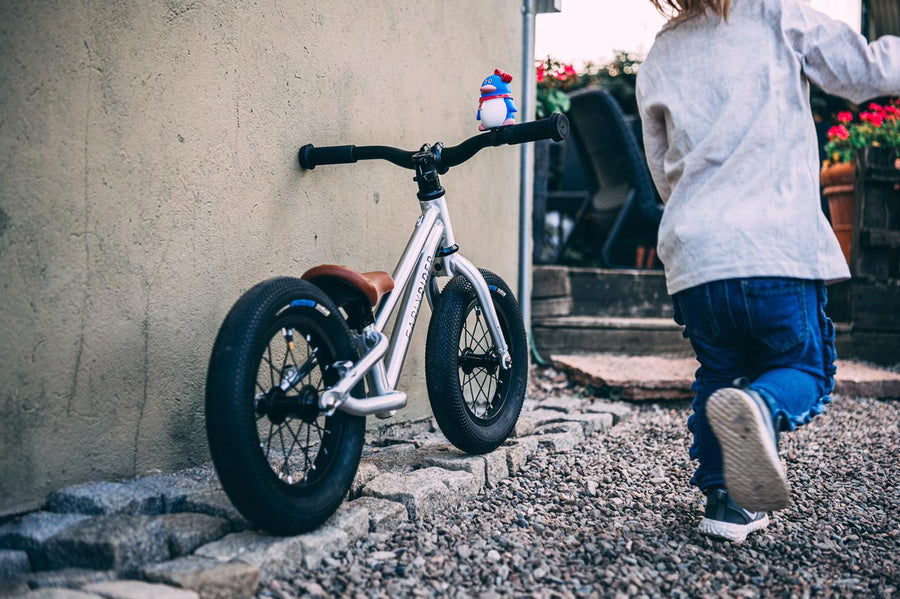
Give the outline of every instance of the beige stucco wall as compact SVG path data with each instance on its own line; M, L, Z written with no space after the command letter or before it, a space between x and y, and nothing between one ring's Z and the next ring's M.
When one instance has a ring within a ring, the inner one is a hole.
M38 2L0 2L0 485L0 513L33 506L48 490L79 481L127 477L153 469L169 470L207 459L201 398L207 361L218 326L237 297L257 281L276 275L299 274L316 263L340 263L357 268L391 270L419 213L410 173L383 162L300 171L294 155L300 144L389 144L409 148L440 138L452 144L476 132L474 117L480 81L496 67L519 71L521 41L520 1L456 0L448 2L268 0L256 2L197 0ZM506 147L488 151L444 177L457 235L466 256L500 273L515 287L518 204L518 148ZM427 414L423 366L425 322L421 320L401 384L413 398L406 418Z

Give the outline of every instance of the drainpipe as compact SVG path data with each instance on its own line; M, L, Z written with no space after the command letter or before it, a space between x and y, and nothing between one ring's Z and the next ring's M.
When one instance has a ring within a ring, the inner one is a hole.
M538 353L534 345L531 330L531 283L532 253L531 248L532 230L533 178L534 151L532 142L521 145L520 156L520 191L518 296L523 319L533 359L542 366L548 365ZM562 0L523 0L522 87L521 117L523 122L532 119L536 100L536 74L534 66L535 14L561 12L562 8Z
M519 267L518 280L518 297L526 330L530 332L531 324L531 268L532 264L531 247L531 221L533 194L533 160L534 152L532 142L521 145L520 154ZM535 11L535 0L523 0L522 89L520 116L523 122L532 118L536 96L536 75L534 67Z

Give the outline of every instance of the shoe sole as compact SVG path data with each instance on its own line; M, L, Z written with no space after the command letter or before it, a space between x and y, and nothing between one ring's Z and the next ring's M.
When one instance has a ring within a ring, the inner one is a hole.
M709 399L706 408L708 420L720 444L722 451L725 483L729 493L737 504L748 511L765 512L786 508L790 502L790 490L785 471L778 457L776 448L763 421L759 409L753 399L739 389L727 388L716 391Z
M765 513L761 519L745 525L723 522L706 518L701 521L698 526L698 531L705 535L734 542L739 543L745 540L749 533L766 528L769 523L769 518Z

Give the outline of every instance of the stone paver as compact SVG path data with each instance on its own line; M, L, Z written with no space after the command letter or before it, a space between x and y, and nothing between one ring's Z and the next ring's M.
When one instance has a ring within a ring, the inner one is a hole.
M539 439L535 436L526 436L512 440L508 440L504 446L507 462L508 472L513 476L517 474L522 466L533 456L538 449L539 445Z
M40 567L44 545L47 540L91 516L80 514L59 514L48 512L36 512L23 516L20 520L8 523L0 527L0 548L24 550L29 553L35 567Z
M612 414L606 413L575 413L566 415L563 421L568 422L575 422L581 424L584 430L585 437L589 436L598 432L602 432L607 430L613 426L614 419Z
M574 422L559 422L545 425L536 431L536 436L540 445L548 446L555 452L567 451L573 449L585 440L585 436L581 424Z
M694 358L668 358L656 356L635 356L604 354L586 355L553 355L552 360L555 367L569 373L578 382L600 389L605 389L623 399L639 401L672 399L679 400L690 399L694 396L690 389L695 370L700 366ZM900 374L890 371L850 361L838 360L835 384L835 394L850 396L862 396L882 399L891 398L900 398Z
M25 577L27 583L32 589L57 587L79 589L88 584L113 580L116 576L114 570L102 570L79 568L66 568L66 569L35 572Z
M409 472L421 465L423 457L421 452L416 451L416 446L411 443L403 443L382 447L375 447L364 450L362 462L374 465L380 472L401 474Z
M199 599L199 595L195 592L177 588L167 585L128 580L129 581L113 581L96 583L85 586L84 590L108 599Z
M316 568L325 557L347 548L349 544L348 534L334 526L323 526L311 532L297 537L303 548L303 565L310 570Z
M178 513L158 516L153 519L162 523L168 542L170 557L174 558L190 554L197 548L225 536L231 529L230 523L224 519L204 514L192 513Z
M335 513L324 525L339 529L345 532L351 544L368 535L370 530L369 510L364 505L360 505L353 501L349 501L342 504Z
M81 522L46 542L46 562L48 569L71 567L93 568L103 570L111 569L122 575L134 575L143 564L167 560L170 556L165 527L162 521L147 516L110 515L96 517Z
M439 452L428 455L423 461L423 466L432 466L455 471L464 471L472 474L475 479L478 490L480 490L485 486L494 486L501 480L509 476L505 449L502 447L493 452L481 455L468 455L454 448L444 448Z
M197 549L195 556L213 559L219 562L239 561L255 566L259 571L259 578L265 582L274 574L283 569L302 562L305 551L305 547L299 536L289 537L277 537L254 531L245 531L231 534L217 541L205 545Z
M470 473L474 478L479 489L480 489L486 484L486 468L485 459L481 456L470 456L457 450L455 451L449 451L441 455L431 455L424 461L424 465L431 466L456 471L464 471Z
M0 581L10 578L14 576L31 572L32 568L27 553L20 550L0 550Z
M481 456L485 462L486 482L488 487L495 487L500 481L505 479L510 476L505 447L501 446L494 451Z
M384 474L370 481L363 490L363 494L399 502L406 506L410 519L415 520L426 516L436 510L444 509L467 499L472 490L477 488L475 477L467 472L454 472L435 467L428 467L402 475L391 473ZM462 478L468 478L468 484L463 484ZM452 485L448 484L448 480L453 481Z
M603 354L552 356L554 367L569 373L577 382L599 389L604 389L616 398L632 400L689 399L692 395L690 387L694 372L699 365L693 358L665 358L657 356L635 356Z
M160 493L152 489L112 482L96 482L67 487L51 493L47 498L44 507L48 511L62 513L75 513L95 515L112 514L160 514L163 509L163 499Z
M174 505L174 512L190 512L204 514L225 519L230 523L232 531L238 531L247 529L251 527L249 523L237 510L222 490L212 490L193 493Z
M141 570L142 576L149 581L162 583L196 591L202 599L241 599L255 594L259 581L259 567L240 561L222 562L215 559L196 556L191 556L147 566Z
M622 421L630 419L635 413L634 409L628 403L620 402L612 402L595 399L585 406L584 413L593 413L608 414L612 416L613 421L613 425L617 424Z
M515 438L528 436L534 434L535 430L544 424L561 421L565 418L566 414L559 410L555 410L539 408L529 412L523 412L520 416L515 427L513 437Z
M448 489L447 500L446 504L440 506L443 508L455 509L455 507L471 500L480 492L482 487L478 486L477 482L471 474L461 471L444 471L442 480Z
M367 461L366 459L362 459L359 464L355 477L350 489L349 494L349 498L355 498L360 496L365 484L380 474L381 474L374 462Z
M366 497L360 497L349 504L367 510L369 521L369 531L379 533L394 530L400 523L408 521L408 511L405 505L398 502L370 496Z
M900 373L893 372L859 363L850 361L837 360L836 364L837 370L835 385L835 394L859 397L870 397L882 399L895 399L900 398Z
M180 511L179 506L193 494L221 489L217 480L202 480L182 474L161 474L141 477L124 484L128 487L143 490L160 497L162 501L162 513L168 513Z
M103 599L101 596L79 590L56 588L48 588L46 589L40 589L32 591L20 596L20 599Z
M546 399L540 403L540 408L545 409L561 411L565 413L570 413L579 411L583 408L584 400L571 396L564 396Z

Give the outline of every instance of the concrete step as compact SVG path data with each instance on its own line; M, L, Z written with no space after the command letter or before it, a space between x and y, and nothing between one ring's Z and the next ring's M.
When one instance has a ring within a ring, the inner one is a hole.
M551 360L554 366L582 384L591 386L612 399L623 399L635 401L658 400L680 400L693 398L690 388L694 374L699 365L693 357L686 358L651 356L635 356L600 353L577 355L552 355ZM884 399L900 399L900 373L853 361L838 360L834 394L838 395Z
M593 316L671 318L672 312L671 301L666 291L665 280L662 271L584 268L557 266L536 266L533 271L532 312L535 316Z
M672 318L642 318L599 316L534 316L532 320L532 333L535 345L541 355L556 354L613 353L636 355L658 355L693 356L689 342L681 335L682 327L676 324ZM835 323L837 355L861 357L852 351L852 329L850 323Z
M597 316L557 316L551 317L533 318L532 333L536 347L541 354L571 353L622 353L636 355L661 354L691 355L691 347L681 334L681 327L670 318L644 318Z

